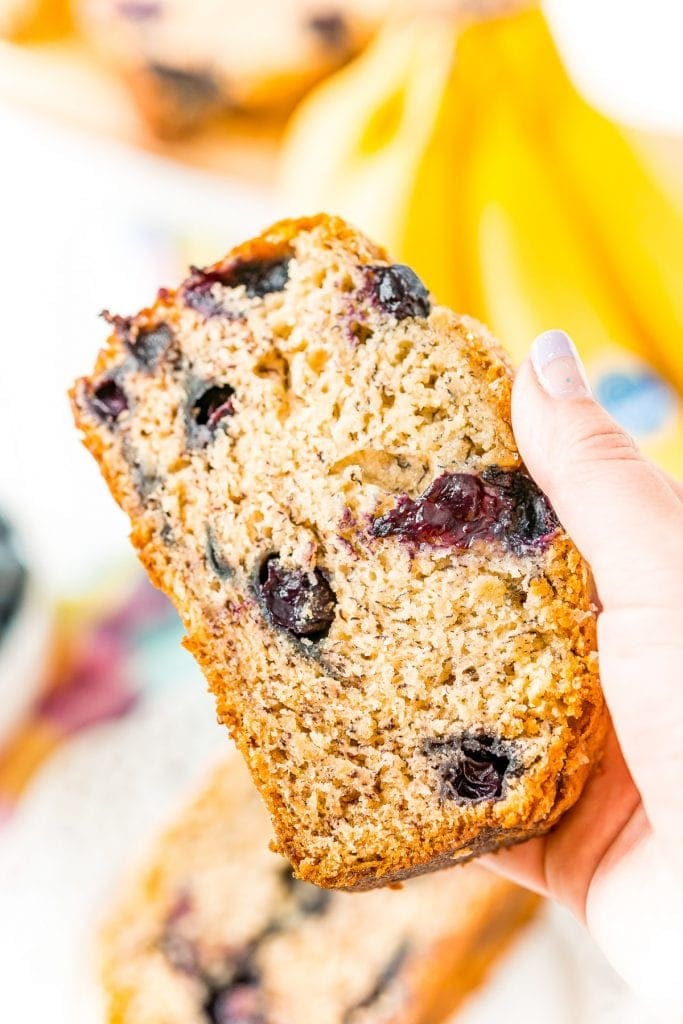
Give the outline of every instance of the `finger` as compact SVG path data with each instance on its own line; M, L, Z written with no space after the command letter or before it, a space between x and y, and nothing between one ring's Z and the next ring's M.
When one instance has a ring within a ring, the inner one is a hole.
M513 393L513 423L520 450L533 476L550 497L558 516L592 567L603 604L610 607L645 603L650 597L654 606L659 605L663 581L669 581L676 592L683 593L681 570L683 566L683 510L671 486L651 463L642 457L630 436L592 399L580 362L567 336L555 331L539 336L532 352L532 360L521 367Z
M591 565L602 609L598 625L602 683L623 751L651 818L669 825L672 794L680 801L676 778L683 770L683 699L680 683L683 661L683 505L671 484L640 454L632 440L592 398L575 348L562 332L548 332L535 341L531 361L520 369L513 393L513 422L520 451L531 473L550 498L564 526Z
M662 470L660 472L664 479L674 492L680 502L683 502L683 483Z
M547 837L543 836L523 843L496 851L480 858L480 863L489 870L544 897L554 897L547 884L545 876L545 856Z

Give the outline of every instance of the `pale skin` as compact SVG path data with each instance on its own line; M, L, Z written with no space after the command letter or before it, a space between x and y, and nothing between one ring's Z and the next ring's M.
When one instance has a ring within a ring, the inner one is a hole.
M612 721L603 761L588 783L580 799L550 835L486 858L487 866L566 905L586 926L609 960L638 995L669 1008L668 1020L683 1019L683 668L683 487L646 460L631 440L592 399L571 343L558 332L550 332L536 341L530 360L520 368L513 391L513 426L527 468L551 500L563 525L592 568L599 606L598 635L601 680Z

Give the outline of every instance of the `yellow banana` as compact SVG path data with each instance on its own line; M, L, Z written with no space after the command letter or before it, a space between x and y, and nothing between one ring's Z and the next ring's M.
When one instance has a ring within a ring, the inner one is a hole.
M468 269L463 279L469 283L465 293L457 284L447 299L483 318L506 343L516 360L525 356L531 338L549 326L564 326L577 340L600 398L637 434L645 451L676 473L683 476L683 420L680 403L672 391L643 362L647 344L628 308L607 285L599 254L592 250L580 219L575 217L559 180L541 145L529 145L529 126L514 91L494 88L477 119L464 177L460 177L462 220L450 222L458 258ZM416 224L421 222L420 199L428 194L419 181L411 208ZM492 62L506 81L503 57ZM412 251L406 257L409 261L419 253ZM493 45L487 51L497 56Z
M397 244L421 153L431 135L451 68L454 49L455 29L448 21L428 19L417 27L410 19L389 24L364 54L317 89L309 102L305 100L291 121L281 167L282 182L290 205L303 211L322 208L354 220L389 247Z
M498 41L508 73L508 80L523 116L527 115L536 138L561 185L567 206L585 234L587 249L599 263L603 279L636 326L643 353L683 390L683 214L672 196L664 193L621 130L587 103L575 89L560 60L541 12L531 12L518 20L516 31L524 31L524 39L511 46L511 36L500 35Z
M439 299L486 321L520 359L533 336L549 326L562 326L576 337L602 399L639 437L647 451L683 475L683 422L677 397L648 367L654 364L683 388L682 298L674 282L683 276L681 215L656 187L618 130L579 97L565 73L540 10L535 5L509 14L457 24L427 18L387 29L365 56L314 94L301 108L286 148L287 184L304 208L325 207L342 213L382 240L401 259L413 265ZM629 214L620 218L619 205L628 204ZM612 190L610 201L601 201L601 193Z

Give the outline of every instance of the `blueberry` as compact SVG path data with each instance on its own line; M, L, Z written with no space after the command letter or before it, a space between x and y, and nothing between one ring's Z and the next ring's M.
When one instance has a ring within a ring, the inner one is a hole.
M516 551L522 551L542 541L553 534L559 527L559 521L547 498L532 479L524 473L517 471L506 471L493 466L482 474L482 479L488 488L494 488L502 497L510 500L509 517L502 525L509 547Z
M197 426L205 427L212 431L223 418L234 415L234 408L231 397L235 394L235 389L228 384L210 385L198 395L191 407L190 414L192 419Z
M229 984L213 991L205 1007L206 1013L212 1024L267 1024L263 1006L263 996L258 972L252 964L246 961L235 973Z
M217 283L225 287L235 287L244 286L247 296L251 298L263 298L266 294L282 291L288 283L290 256L286 257L260 260L236 261L223 270L204 270L193 268L190 276L182 287L183 298L186 304L207 318L219 315L231 315L213 294L213 285Z
M266 1024L266 1019L261 1011L262 999L258 987L247 985L238 985L219 992L215 995L207 1010L210 1020L215 1024Z
M296 569L285 569L280 562L278 556L274 555L267 559L261 569L259 576L260 595L273 622L298 637L306 637L312 640L324 639L333 621L336 598L328 582L320 570L316 569L311 573Z
M424 543L442 547L451 546L466 549L476 540L500 540L508 549L517 553L527 552L547 539L558 527L559 523L547 499L532 480L523 472L490 468L482 474L446 473L434 480L424 493L414 500L405 495L399 498L394 508L373 520L371 531L375 537L399 536L413 544Z
M168 348L173 338L171 329L165 322L149 327L136 327L134 318L111 313L104 309L100 315L113 327L116 334L140 366L146 370L153 370L160 358Z
M220 95L217 81L212 74L206 71L184 69L161 63L152 63L149 67L149 72L160 87L172 95L172 102L183 109L183 116L193 118L204 114L206 110L216 104Z
M332 11L311 15L307 21L307 25L312 32L317 35L326 47L333 50L345 49L349 42L348 26L342 14L338 11Z
M27 580L26 570L17 553L9 525L0 515L0 634L5 629L17 611L22 599Z
M461 803L473 803L496 800L502 796L504 781L511 764L510 755L501 742L485 736L465 736L445 740L428 742L425 746L426 754L436 758L438 771L441 778L441 794L444 799L451 799Z
M167 351L173 339L172 331L166 323L161 323L153 327L140 328L135 336L127 340L126 344L138 364L146 370L151 370L155 368L163 354Z
M232 287L244 285L247 295L252 298L260 298L269 293L279 292L284 290L289 278L289 264L291 257L281 259L257 260L236 263L227 283Z
M365 268L370 294L382 310L401 320L411 317L427 317L432 309L428 290L411 268L405 265L396 264L389 266L369 266Z
M112 378L106 378L94 387L90 400L91 407L97 416L112 426L128 408L128 400L121 386Z
M185 305L193 309L207 319L216 316L226 316L232 318L233 314L226 310L221 300L213 295L213 286L217 283L223 283L221 274L217 272L211 272L192 267L191 275L183 284L181 291Z

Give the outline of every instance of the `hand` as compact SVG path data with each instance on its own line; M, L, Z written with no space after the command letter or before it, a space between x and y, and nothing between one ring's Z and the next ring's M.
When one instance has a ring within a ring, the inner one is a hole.
M550 498L563 525L593 569L599 607L598 635L601 681L613 723L602 763L589 781L580 800L549 835L486 858L487 866L565 904L585 923L608 959L635 991L649 1000L683 1008L683 635L683 488L646 460L629 437L593 399L574 346L563 332L551 331L535 340L530 361L519 370L513 393L513 424L521 454L531 474Z

